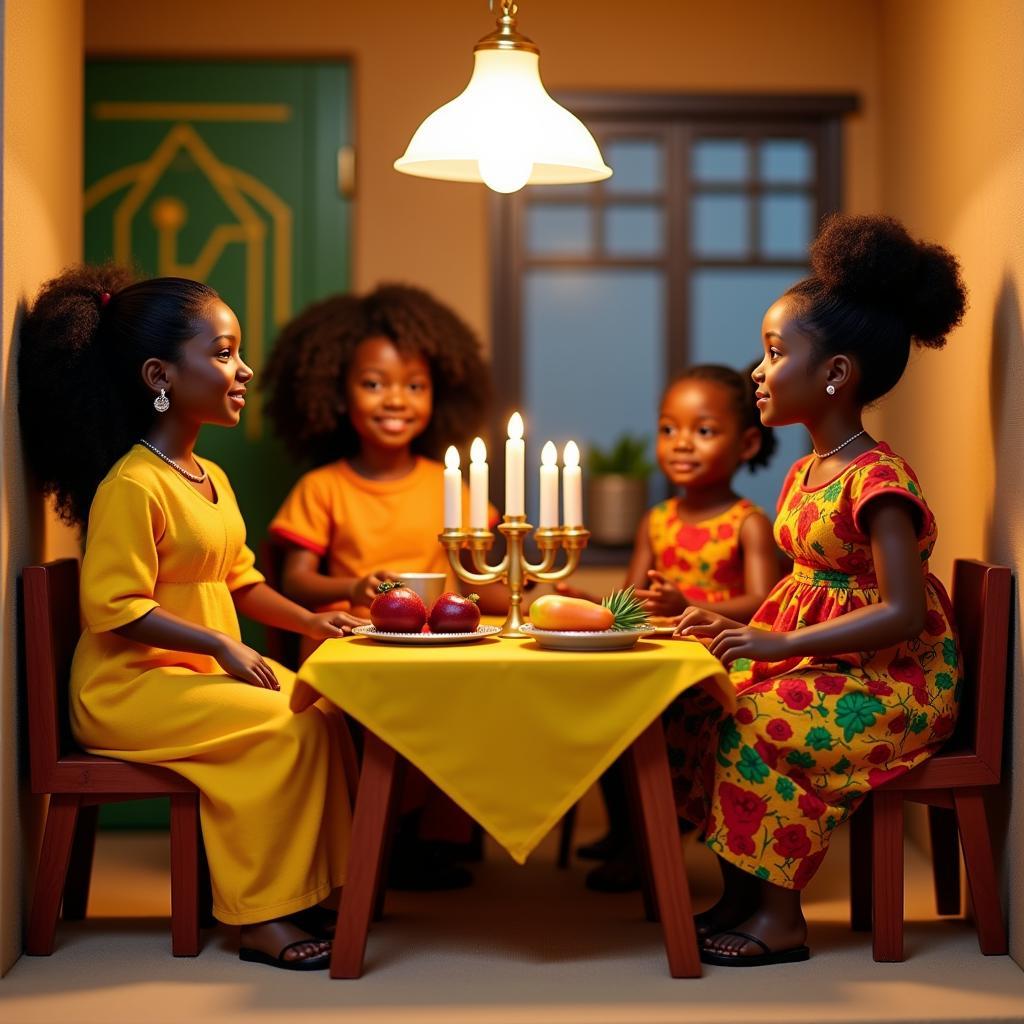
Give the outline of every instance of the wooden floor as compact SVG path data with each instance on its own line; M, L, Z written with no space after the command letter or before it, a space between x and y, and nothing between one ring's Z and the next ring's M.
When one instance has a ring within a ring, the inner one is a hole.
M371 930L363 979L333 982L324 974L294 974L237 961L235 930L222 928L206 933L203 955L193 960L172 959L165 914L168 900L166 841L161 835L110 833L101 836L89 921L59 928L57 952L50 958L22 958L0 984L0 1018L7 1024L173 1022L235 1024L277 1021L389 1024L536 1024L646 1024L650 1022L815 1022L1024 1021L1024 974L1010 957L982 958L968 923L935 919L924 858L908 850L908 960L902 964L874 964L868 937L847 929L845 838L839 842L806 897L812 958L808 964L741 970L710 967L700 980L670 980L658 927L643 920L640 895L600 896L583 889L583 863L564 873L554 868L551 838L523 868L492 846L472 888L455 894L390 894L386 918ZM688 843L687 854L695 904L699 910L716 896L716 874L710 854Z

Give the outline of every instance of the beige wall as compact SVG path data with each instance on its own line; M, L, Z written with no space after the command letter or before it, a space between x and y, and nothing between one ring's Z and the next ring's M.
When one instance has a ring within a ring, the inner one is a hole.
M494 26L484 0L380 0L293 0L288 5L275 0L189 0L141 5L135 0L86 0L86 43L88 52L110 54L265 55L346 55L355 59L358 178L354 264L356 289L371 286L381 278L402 279L425 286L456 307L486 337L489 333L487 208L485 187L419 180L395 173L391 166L425 115L463 89L472 70L472 44ZM859 93L864 99L864 113L850 119L847 135L847 208L861 210L877 207L878 6L872 1L794 0L769 5L761 0L631 0L524 0L519 27L541 45L541 70L548 89L620 89L636 91L839 91Z
M941 529L934 567L945 576L954 557L985 557L1020 569L1024 561L1024 436L1022 309L1024 305L1024 36L1024 6L1017 0L903 0L883 5L882 90L884 101L882 152L883 209L903 219L914 233L949 246L961 259L972 302L964 325L941 353L924 352L914 359L907 377L881 411L887 437L910 456L922 476ZM1018 599L1013 683L1017 712L1009 743L1016 766L996 807L996 830L1005 842L1003 860L1013 956L1024 965L1024 713L1024 660L1020 642L1022 622Z
M81 58L83 32L81 0L5 0L4 9L3 99L3 329L0 341L0 449L3 459L0 510L0 729L0 973L6 970L20 953L25 849L32 848L38 835L39 805L27 795L27 778L18 779L19 747L16 660L16 579L22 566L43 556L54 557L73 547L62 530L44 518L41 502L27 491L22 465L16 415L15 334L21 313L41 282L81 254Z

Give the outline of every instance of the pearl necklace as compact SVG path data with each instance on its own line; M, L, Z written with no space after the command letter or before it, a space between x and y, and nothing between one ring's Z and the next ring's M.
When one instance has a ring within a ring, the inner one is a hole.
M143 438L139 438L139 443L141 444L173 468L184 477L193 483L200 484L206 481L207 477L207 473L204 468L200 474L194 474L185 469L159 449Z
M863 427L862 429L850 437L834 448L824 453L819 453L816 449L812 449L816 457L820 459L824 459L835 454L850 443L866 433L866 431Z

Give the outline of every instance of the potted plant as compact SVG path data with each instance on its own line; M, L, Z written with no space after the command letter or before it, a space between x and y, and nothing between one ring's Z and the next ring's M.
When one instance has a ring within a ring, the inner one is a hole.
M648 455L650 438L623 433L607 450L593 444L588 448L587 501L586 521L594 543L612 546L630 544L634 539L636 528L647 506L648 482L653 466Z

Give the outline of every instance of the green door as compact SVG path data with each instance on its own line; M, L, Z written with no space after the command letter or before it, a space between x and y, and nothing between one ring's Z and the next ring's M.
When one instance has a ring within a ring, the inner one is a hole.
M93 263L112 258L150 276L179 275L209 282L235 311L242 327L244 356L256 372L257 389L237 429L205 428L197 450L225 467L236 491L254 549L258 549L270 520L299 471L267 430L258 383L278 328L311 301L349 288L351 203L343 173L351 164L351 69L342 62L210 61L87 61L85 87L85 258ZM262 630L243 622L246 641L262 648Z

